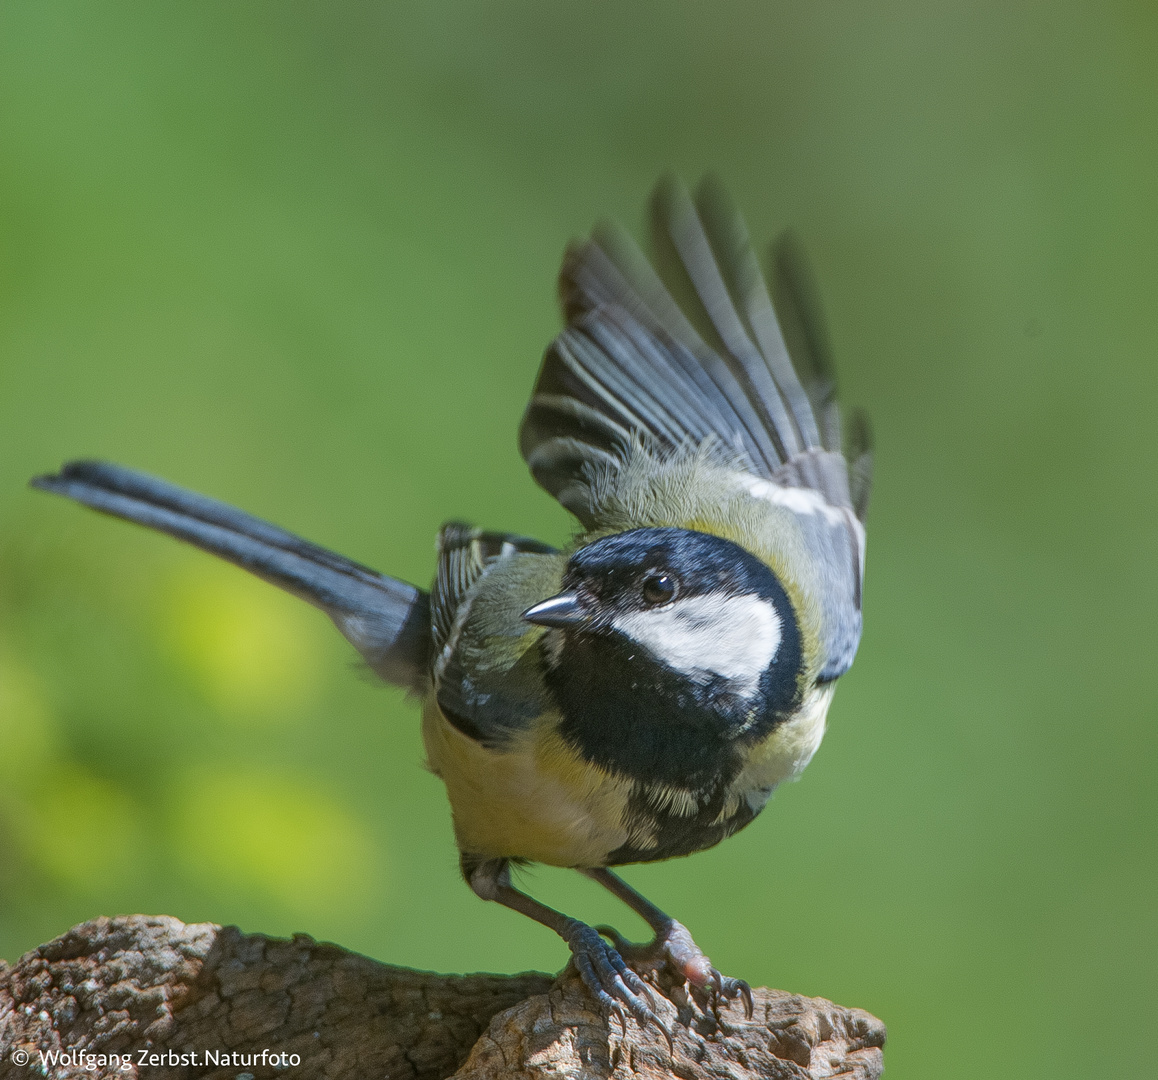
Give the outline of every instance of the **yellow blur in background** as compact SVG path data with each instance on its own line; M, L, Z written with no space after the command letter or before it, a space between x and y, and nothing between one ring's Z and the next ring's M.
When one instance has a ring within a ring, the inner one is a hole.
M423 768L417 712L400 691L377 685L317 611L177 543L25 489L27 478L80 455L113 459L232 502L388 573L426 584L438 525L452 516L561 543L569 520L528 478L514 436L543 348L559 326L552 285L566 241L608 215L638 231L650 186L669 167L693 183L708 169L726 181L759 240L791 225L812 253L830 317L844 400L868 408L878 439L861 654L836 696L826 743L799 783L781 790L755 825L711 852L625 874L686 924L725 972L867 1008L889 1023L889 1077L976 1077L980 1029L987 1078L1121 1076L1106 1009L1145 1047L1157 1011L1158 930L1155 505L1158 311L1158 11L1144 4L839 2L415 3L16 3L0 8L0 955L8 959L94 915L141 911L330 939L393 963L443 970L558 969L566 950L548 931L472 896L459 879L444 793ZM531 871L527 886L555 907L640 935L642 927L577 874Z
M162 591L157 630L175 662L222 715L241 722L286 723L296 713L316 703L321 675L321 658L315 634L320 630L308 607L257 579L236 573L232 567L199 559L173 575Z
M336 799L315 790L308 775L277 774L258 768L227 767L183 776L176 784L172 806L172 844L188 875L211 881L216 889L248 891L268 902L278 903L305 920L360 914L375 883L385 871L384 853L368 838L366 827Z

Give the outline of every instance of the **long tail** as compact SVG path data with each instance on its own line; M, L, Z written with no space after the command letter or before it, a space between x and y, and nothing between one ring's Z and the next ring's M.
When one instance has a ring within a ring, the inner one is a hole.
M223 558L323 610L379 676L420 693L426 686L431 645L429 594L409 584L382 575L228 505L139 472L105 462L79 461L66 464L57 475L39 476L30 481L34 487L70 497L97 510L162 531Z

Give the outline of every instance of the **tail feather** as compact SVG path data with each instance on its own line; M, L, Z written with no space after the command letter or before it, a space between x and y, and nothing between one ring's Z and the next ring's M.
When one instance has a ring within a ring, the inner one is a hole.
M379 676L420 693L427 683L431 643L429 595L416 587L378 573L228 505L133 470L105 462L79 461L64 465L59 474L36 477L30 482L34 487L69 497L94 509L161 531L223 558L323 610Z

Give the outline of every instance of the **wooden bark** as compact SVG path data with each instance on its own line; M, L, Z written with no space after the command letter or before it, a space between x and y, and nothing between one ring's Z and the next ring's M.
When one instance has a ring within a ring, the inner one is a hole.
M96 1077L237 1080L376 1080L380 1078L482 1080L507 1076L528 1080L757 1078L869 1080L881 1076L885 1026L865 1011L773 990L754 990L755 1016L749 1021L736 1002L722 1010L719 1024L682 998L682 1009L657 995L658 1013L674 1034L674 1048L657 1028L607 1022L570 968L559 975L442 975L392 967L299 934L288 942L210 924L187 925L168 917L129 916L86 922L26 955L11 968L0 961L0 1079Z

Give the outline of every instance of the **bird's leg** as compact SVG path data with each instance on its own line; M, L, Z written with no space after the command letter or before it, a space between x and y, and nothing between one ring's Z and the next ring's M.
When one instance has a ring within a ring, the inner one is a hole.
M721 975L694 941L686 927L669 916L607 868L586 868L583 873L609 890L645 920L656 935L652 942L644 944L635 944L627 941L613 928L601 926L596 929L613 941L617 952L638 971L656 970L666 967L674 974L678 982L687 984L700 999L722 997L726 999L742 997L747 1017L753 1016L753 1004L750 986L745 981Z
M654 1023L665 1030L649 1004L649 993L639 976L628 966L618 952L592 927L540 903L511 885L509 861L503 858L476 862L463 858L463 872L470 887L481 899L493 901L525 915L556 932L569 945L576 970L593 995L608 1012L616 1014L627 1031L623 1008L628 1009L640 1024Z

